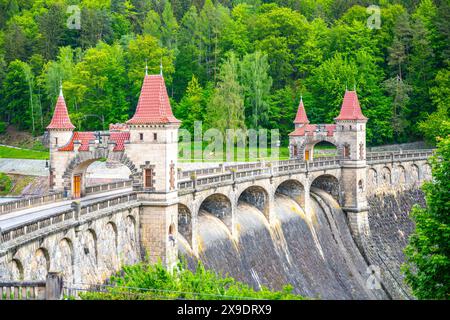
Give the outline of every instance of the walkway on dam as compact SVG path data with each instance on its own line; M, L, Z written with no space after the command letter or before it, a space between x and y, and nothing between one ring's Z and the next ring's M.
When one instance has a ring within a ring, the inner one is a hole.
M71 205L74 200L64 200L66 201L57 202L13 212L6 214L0 216L0 229L4 229L25 224L39 218L44 218L66 210L70 209ZM132 191L132 188L125 188L107 192L90 195L79 199L81 205L88 205L92 203L106 199L110 197L128 193Z

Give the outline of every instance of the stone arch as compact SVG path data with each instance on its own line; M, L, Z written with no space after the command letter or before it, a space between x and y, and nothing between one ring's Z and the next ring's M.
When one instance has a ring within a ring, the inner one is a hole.
M98 255L101 260L101 264L104 268L107 273L114 271L118 268L118 236L117 227L115 223L111 221L105 223L104 227L99 234L98 249Z
M249 204L255 207L259 210L268 218L269 216L269 195L266 189L260 186L251 186L245 189L239 194L238 199L238 204L244 202Z
M200 206L199 215L203 214L208 213L218 218L229 228L230 232L232 232L232 222L233 206L231 201L226 195L219 193L214 193L203 200Z
M370 168L368 171L368 182L370 186L375 187L378 185L378 173L376 169L374 168Z
M422 166L422 180L431 180L432 176L432 172L431 165L428 163L424 163Z
M45 280L50 267L50 257L47 249L42 247L39 247L35 252L31 265L31 270L30 274L31 280Z
M83 248L82 249L84 254L90 261L93 265L97 265L98 260L97 235L94 229L89 229L84 232L82 239L82 244Z
M305 209L305 189L303 184L299 181L294 179L290 179L282 182L278 185L276 189L275 194L281 194L287 196L291 198L295 201L304 209Z
M381 171L381 177L383 186L384 185L391 185L392 183L392 177L390 168L386 167L383 167Z
M329 174L324 174L316 177L311 184L311 187L321 189L333 196L333 197L338 203L342 203L341 198L341 192L339 180L334 176Z
M22 262L19 259L15 258L11 260L10 265L10 279L15 280L20 280L18 281L24 280L24 270Z
M183 237L191 246L192 248L192 214L190 210L186 205L179 203L178 206L178 231Z
M406 183L406 171L403 165L398 165L396 169L397 169L397 183L402 184L400 185L405 185Z
M111 154L107 148L98 148L94 151L83 151L77 154L70 162L65 171L63 175L64 185L64 189L68 191L73 191L72 188L73 188L72 183L74 174L85 171L93 162L98 161L105 158L111 160L115 161L122 164L127 167L130 171L130 179L133 179L133 183L139 183L141 179L138 168L134 164L126 155L124 152L111 152ZM84 183L82 181L83 190L84 193Z
M73 245L72 241L68 238L64 238L59 241L57 248L55 252L54 263L54 270L62 273L63 279L67 282L73 282L74 262L74 258Z
M123 259L126 264L132 264L138 261L138 235L136 218L133 215L129 214L124 219L122 236L119 238L120 242L118 251L121 259Z
M411 173L410 178L411 176L411 181L414 185L415 184L420 182L420 172L419 168L416 164L412 164L411 167Z
M317 153L318 155L318 151L315 149L322 146L324 146L335 147L333 148L332 149L335 157L336 156L339 154L339 147L333 137L332 139L323 139L316 141L312 144L310 148L311 150L311 158L312 160L314 156L315 158Z

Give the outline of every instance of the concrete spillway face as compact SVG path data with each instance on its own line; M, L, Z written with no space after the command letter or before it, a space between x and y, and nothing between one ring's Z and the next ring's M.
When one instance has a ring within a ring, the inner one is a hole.
M366 288L367 265L353 242L343 212L332 197L318 190L311 198L312 204L312 222L307 221L304 211L290 196L277 194L275 198L274 212L275 220L270 226L262 211L245 202L240 202L236 211L236 228L238 232L238 241L233 240L227 227L222 220L206 212L199 214L199 233L198 237L199 247L199 258L207 268L222 274L226 274L251 285L257 290L263 285L275 290L280 290L284 285L291 284L294 288L294 292L309 297L327 299L370 299L387 297L381 289L375 292ZM180 255L187 259L191 267L195 266L195 259L187 240L179 241Z

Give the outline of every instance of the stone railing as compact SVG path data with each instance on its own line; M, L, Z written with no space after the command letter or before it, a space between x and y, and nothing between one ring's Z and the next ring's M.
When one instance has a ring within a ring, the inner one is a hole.
M63 281L60 273L49 272L46 279L41 281L0 281L0 301L3 300L58 300L62 298Z
M82 217L82 216L96 212L104 209L113 207L121 204L134 202L137 201L137 193L129 193L129 194L110 197L106 199L83 205L76 201L72 202L71 208L45 217L35 219L29 222L23 224L10 227L4 229L0 229L0 244L16 240L22 237L47 228L50 227L56 227L76 222Z
M427 150L411 150L405 151L387 152L367 153L367 163L370 164L387 162L394 161L422 160L428 159L429 157L433 155L434 150L431 149Z
M267 163L254 163L255 169L245 170L240 171L235 168L244 168L241 165L231 168L229 172L200 178L194 176L189 179L182 180L178 182L178 190L182 192L189 190L197 190L197 187L213 186L222 183L230 183L248 180L250 178L254 179L257 178L262 179L274 175L283 175L293 173L293 172L312 171L338 168L340 165L340 161L336 158L331 158L324 161L316 162L306 162L302 160L289 160L276 162L275 165ZM253 163L249 163L251 166Z
M222 165L218 165L220 166L214 167L197 169L193 170L179 171L178 174L178 179L180 180L188 178L190 178L194 175L198 177L198 176L213 175L219 173L223 173L224 169Z
M0 204L0 215L8 213L33 207L55 202L63 200L66 200L65 195L63 191L59 192L53 193L47 195L41 196L36 196L28 197L7 202Z
M95 194L108 191L131 187L132 185L133 180L129 179L131 180L127 180L114 182L104 184L100 184L86 187L85 191L85 195Z

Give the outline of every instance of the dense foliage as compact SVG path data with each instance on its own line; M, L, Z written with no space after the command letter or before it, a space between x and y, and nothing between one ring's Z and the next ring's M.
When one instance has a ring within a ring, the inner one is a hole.
M291 129L299 97L303 95L309 117L312 122L330 122L337 114L346 87L357 89L365 114L369 117L368 136L370 145L427 138L432 141L435 133L430 131L428 123L440 123L449 119L449 2L440 0L381 0L377 1L357 0L77 0L0 0L0 120L37 134L42 133L49 122L62 79L71 118L79 130L100 129L110 122L124 121L134 112L146 62L151 73L158 73L161 58L168 88L177 117L184 121L183 126L192 130L194 120L204 120L204 128L215 127L221 130L226 126L278 128L284 140ZM380 28L368 28L377 22L376 11L367 8L374 3L380 6ZM76 25L78 8L80 13L80 29Z
M409 244L405 250L407 261L403 268L406 274L406 281L411 287L415 296L421 299L450 299L450 181L450 136L439 141L436 155L431 159L433 180L425 184L423 188L426 195L426 208L414 207L411 213L412 217L416 224L416 229L410 238Z
M134 299L138 300L155 299L178 299L201 300L211 300L258 299L267 299L274 300L287 299L291 300L296 299L303 299L301 296L292 294L292 287L287 286L281 291L277 292L271 291L264 287L257 291L245 284L239 282L230 277L221 277L214 272L206 269L200 262L194 272L187 269L184 263L179 263L172 273L168 271L159 263L152 265L141 263L136 265L124 267L120 274L111 278L111 285L103 288L97 291L92 291L81 294L81 299L92 300L127 300Z
M12 182L10 177L4 173L2 172L0 172L0 195L4 195L8 194L11 190L12 186Z

